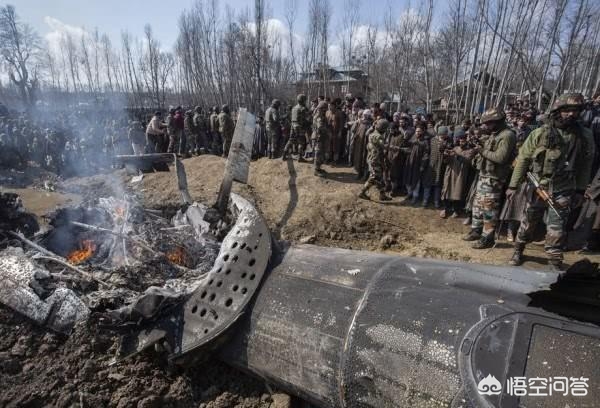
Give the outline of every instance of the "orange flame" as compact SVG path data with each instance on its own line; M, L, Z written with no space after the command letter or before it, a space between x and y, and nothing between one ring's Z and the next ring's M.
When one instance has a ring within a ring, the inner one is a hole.
M68 261L75 265L79 264L90 258L93 254L96 249L96 244L91 240L83 240L80 245L80 249L72 251L67 257Z
M168 260L176 264L183 266L185 266L186 257L186 253L182 247L178 246L174 250L167 253L166 255Z

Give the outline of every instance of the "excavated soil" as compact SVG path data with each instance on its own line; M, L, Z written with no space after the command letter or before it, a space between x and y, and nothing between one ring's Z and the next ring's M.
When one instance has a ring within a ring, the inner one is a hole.
M494 250L473 250L469 243L460 239L470 228L462 224L463 218L440 219L439 210L418 208L403 205L400 197L388 202L366 201L357 198L362 183L357 181L351 168L323 166L328 172L328 178L314 177L311 163L284 162L280 160L259 159L251 164L248 185L236 184L234 190L253 202L263 214L277 237L294 243L309 242L317 245L366 250L384 251L401 255L453 260L486 264L505 265L512 254L512 245L504 241L499 242ZM225 160L214 156L201 156L184 160L190 194L196 200L209 203L215 201L223 172ZM145 174L143 181L133 189L140 192L146 205L156 208L179 205L179 196L174 172ZM547 266L542 245L531 245L527 247L525 267L533 269L543 269ZM567 252L564 261L569 265L582 257L577 252ZM600 262L600 255L591 255L590 260ZM72 185L82 185L81 181L73 180ZM376 193L372 189L371 195L376 198Z
M150 351L115 365L110 365L117 347L117 337L97 330L91 321L87 326L77 327L71 336L51 334L0 305L0 406L65 406L157 407L161 406L204 407L286 407L290 400L283 394L273 395L265 384L212 359L190 369L172 368ZM349 168L326 167L328 178L314 177L311 164L262 159L252 163L248 185L235 184L234 190L252 201L263 214L276 237L296 243L312 243L325 246L382 251L407 256L428 257L491 264L505 264L511 253L511 245L501 241L494 250L476 251L459 238L469 229L458 219L440 219L437 210L407 207L397 198L390 202L367 201L356 198L361 186ZM66 202L119 194L127 191L139 197L145 207L172 211L181 205L174 172L146 174L141 182L133 184L123 170L112 174L69 180L57 186L65 195L48 200L47 192L31 189L23 197L25 206L40 215ZM223 172L224 159L213 156L203 156L184 160L190 193L195 200L209 204L215 201ZM542 246L529 245L525 267L541 269L546 267ZM581 257L576 252L568 252L565 261L571 263ZM590 256L591 261L600 262L600 255Z
M93 322L77 327L70 336L54 334L33 324L0 305L0 406L5 407L141 407L199 407L214 408L237 407L274 407L273 398L262 383L230 368L217 360L211 359L191 369L186 370L168 366L164 361L151 352L133 357L119 364L111 365L118 339L105 332L98 332Z

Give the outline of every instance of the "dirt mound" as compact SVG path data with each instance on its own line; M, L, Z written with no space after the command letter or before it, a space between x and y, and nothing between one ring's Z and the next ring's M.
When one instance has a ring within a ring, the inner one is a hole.
M499 242L493 250L472 250L470 243L460 239L470 228L462 224L463 218L440 219L438 210L431 208L416 208L402 204L402 197L389 202L368 201L357 199L362 182L357 181L351 168L324 166L328 173L326 178L315 177L310 163L263 159L251 163L248 185L235 184L234 190L252 201L264 215L276 237L296 243L308 242L320 245L356 249L386 251L406 256L414 256L502 265L506 264L512 253L512 245L506 242ZM215 156L201 156L183 160L188 176L189 192L194 199L207 203L215 202L223 172L225 160ZM179 198L175 178L175 172L146 174L144 180L133 189L139 193L146 205L156 208L179 205ZM528 258L525 267L543 270L547 265L542 246L530 245L527 249ZM571 263L581 258L575 251L564 254L566 262ZM589 257L596 262L600 260L599 255ZM376 196L373 190L370 195Z

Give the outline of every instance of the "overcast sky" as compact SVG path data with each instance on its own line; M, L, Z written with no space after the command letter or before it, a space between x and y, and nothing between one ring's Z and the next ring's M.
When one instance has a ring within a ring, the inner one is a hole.
M195 0L166 1L162 0L8 0L8 4L13 4L22 20L32 25L42 37L47 38L58 35L61 30L75 30L83 28L89 32L97 27L101 33L107 33L114 45L120 45L121 31L126 30L140 39L143 35L144 24L151 24L155 36L160 40L163 49L170 49L175 42L178 34L178 19L184 9L190 9ZM399 15L411 5L410 0L391 0L374 2L379 6L374 8L372 0L362 0L361 24L365 24L383 21L383 12L388 9L387 4L391 4L395 14ZM307 16L308 0L298 0L298 14L296 24L298 34L302 35L307 25ZM270 17L284 21L285 0L267 1ZM343 14L342 7L344 0L330 0L333 10L332 41L335 41L335 32L338 27L338 20ZM219 2L222 11L228 5L236 10L243 10L248 7L253 10L254 0L226 0ZM413 7L417 1L412 0Z

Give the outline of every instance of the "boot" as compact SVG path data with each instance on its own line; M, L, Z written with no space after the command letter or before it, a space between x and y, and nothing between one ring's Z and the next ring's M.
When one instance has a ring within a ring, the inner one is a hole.
M304 155L299 155L298 162L300 163L304 163L308 161L302 156Z
M521 243L515 243L515 249L513 254L510 260L509 261L509 265L514 266L518 266L522 265L523 261L523 253L525 248L525 244Z
M287 157L287 153L288 152L284 151L281 158L283 160L281 161L286 161Z
M359 194L358 197L362 199L369 200L370 200L370 198L366 193L366 189L363 188Z
M473 249L487 249L492 248L495 244L495 242L493 234L489 234L488 236L482 236L479 240L475 242L472 246Z
M379 200L382 201L390 201L391 199L384 191L380 191L379 196Z
M481 230L475 229L471 229L471 231L462 238L462 240L467 241L476 241L480 239L481 237Z

